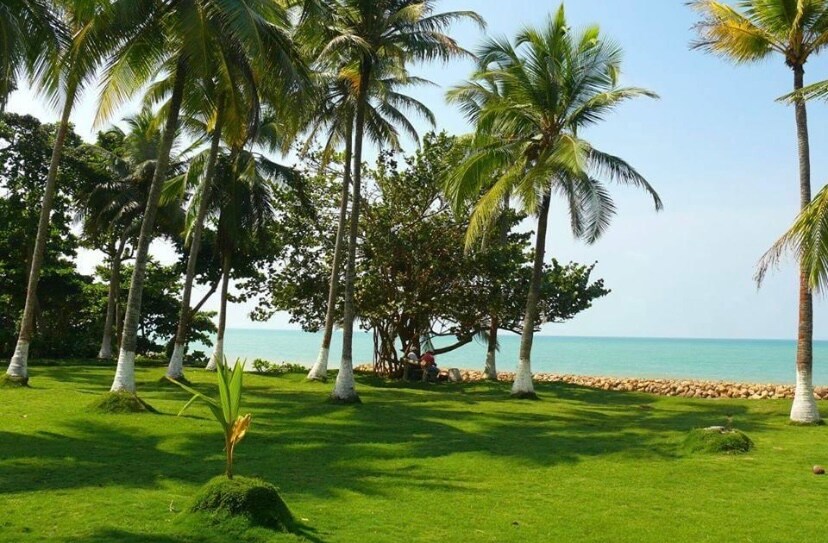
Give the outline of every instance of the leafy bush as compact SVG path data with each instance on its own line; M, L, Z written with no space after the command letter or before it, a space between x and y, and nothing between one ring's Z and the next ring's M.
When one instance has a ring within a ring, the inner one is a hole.
M252 362L252 366L255 371L260 374L279 375L291 373L304 373L308 371L307 368L299 364L284 362L280 364L275 364L263 359L257 359Z

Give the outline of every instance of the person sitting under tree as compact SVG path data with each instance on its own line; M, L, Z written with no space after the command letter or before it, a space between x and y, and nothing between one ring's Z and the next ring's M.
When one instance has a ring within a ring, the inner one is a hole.
M434 351L429 350L419 359L424 372L423 376L423 380L429 380L436 381L439 375L439 369L436 363L436 359L434 355Z

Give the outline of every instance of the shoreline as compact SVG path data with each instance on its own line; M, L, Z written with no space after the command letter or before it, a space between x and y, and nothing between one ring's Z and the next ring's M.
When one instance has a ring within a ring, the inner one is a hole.
M717 381L694 379L612 377L548 373L534 373L533 377L535 382L558 382L608 391L629 392L639 392L674 397L721 399L793 399L795 385L749 383L729 381ZM462 382L485 382L483 371L458 368ZM816 400L828 400L828 386L816 386L813 391ZM498 381L509 382L514 380L514 372L498 372ZM356 373L373 373L373 366L368 363L354 367ZM441 368L441 375L448 375L449 368Z

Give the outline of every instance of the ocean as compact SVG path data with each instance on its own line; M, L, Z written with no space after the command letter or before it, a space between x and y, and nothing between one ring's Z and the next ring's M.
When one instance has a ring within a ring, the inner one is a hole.
M795 342L790 340L696 339L579 337L562 337L539 335L535 337L532 359L533 372L540 372L602 376L726 380L761 383L792 384L794 379ZM310 366L315 361L322 335L289 330L228 329L225 338L226 355L229 360L262 358L274 362L292 362ZM452 352L438 356L438 366L482 369L485 359L486 346L481 343L473 342ZM502 334L497 362L499 371L513 371L516 366L520 338L513 334ZM828 341L817 341L814 345L814 382L820 385L828 385ZM370 362L372 358L372 335L363 332L354 334L354 364ZM341 349L341 333L336 331L331 349L330 368L337 368ZM443 343L434 341L438 347Z

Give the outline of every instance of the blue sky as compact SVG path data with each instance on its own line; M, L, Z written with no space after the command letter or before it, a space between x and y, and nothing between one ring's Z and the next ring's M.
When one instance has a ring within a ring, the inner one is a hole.
M576 0L566 4L570 25L577 27L594 23L624 48L623 84L647 87L662 96L658 101L642 100L626 104L604 122L583 135L601 149L625 158L649 179L664 199L665 211L656 214L644 193L621 187L613 190L619 212L606 236L591 247L572 240L563 206L553 205L548 244L549 255L563 261L598 262L596 272L614 292L569 323L545 327L544 333L570 335L669 337L793 338L796 330L796 268L790 261L770 277L760 291L752 281L756 261L793 219L799 204L793 109L774 100L791 90L793 75L778 57L754 66L736 66L689 48L695 14L680 1L624 0ZM438 5L441 10L474 9L488 21L488 34L513 36L523 25L541 25L559 3L530 0L445 0ZM472 69L468 60L417 67L414 71L442 86L413 93L435 110L439 129L461 134L469 129L459 112L443 102L444 89L464 79ZM816 102L809 105L814 193L824 185L828 166L828 104ZM12 97L9 109L54 119L54 112L45 110L25 89ZM262 325L248 322L246 306L234 306L230 312L230 327L290 327L283 314ZM90 135L95 101L87 97L72 118L81 134ZM474 25L457 25L451 34L465 47L475 49L483 34ZM828 80L828 53L806 65L806 81ZM817 299L815 337L828 339L825 325L828 312L825 300ZM84 253L80 266L90 270L98 256ZM168 251L159 245L153 249L163 257Z

